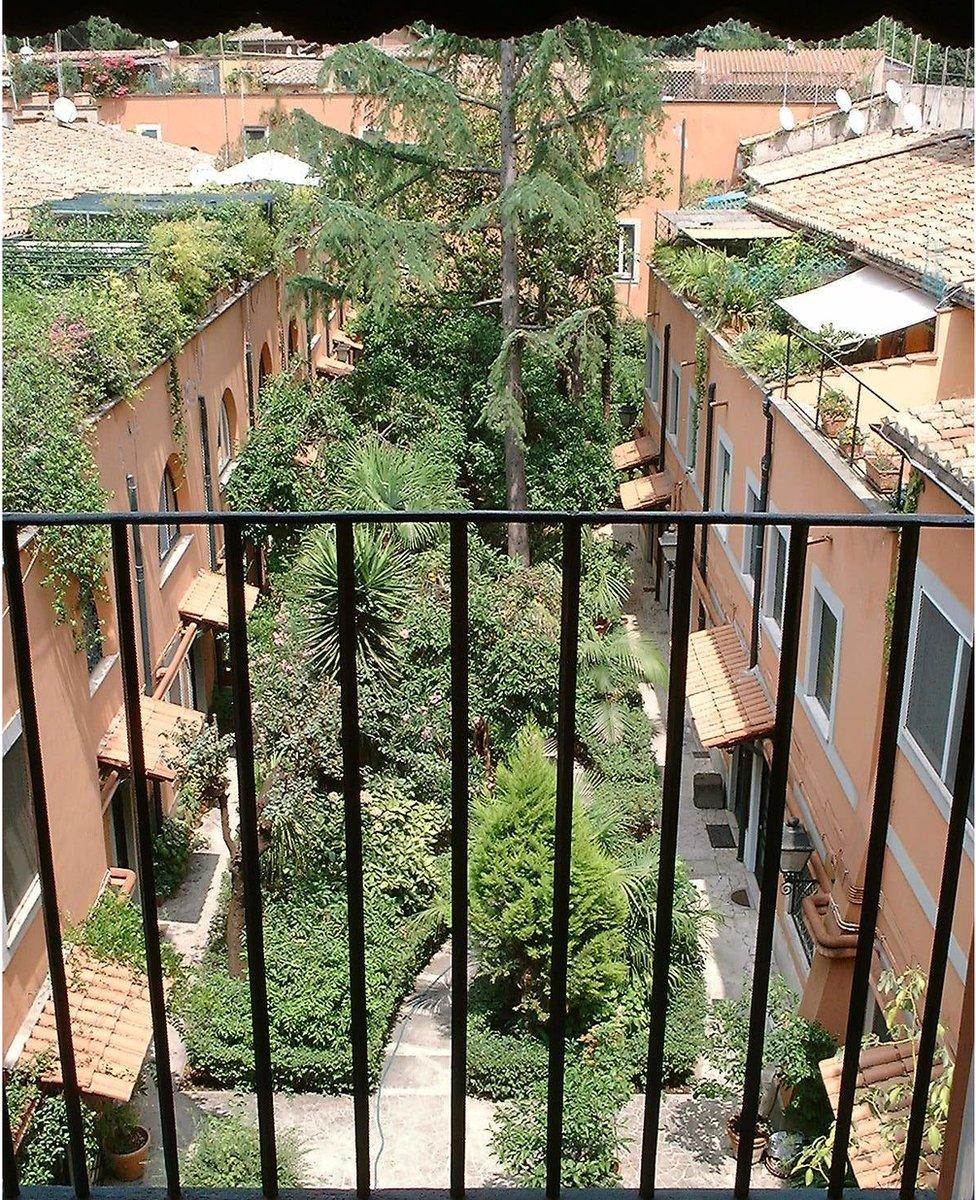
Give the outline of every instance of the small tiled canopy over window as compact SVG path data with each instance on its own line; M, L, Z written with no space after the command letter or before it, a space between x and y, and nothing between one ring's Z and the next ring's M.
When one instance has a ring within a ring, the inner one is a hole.
M152 780L173 782L175 775L174 762L181 726L199 731L205 720L203 713L150 697L143 697L141 701L143 736L147 776ZM130 764L125 712L123 707L114 717L99 745L98 760L103 766L113 769L127 769Z

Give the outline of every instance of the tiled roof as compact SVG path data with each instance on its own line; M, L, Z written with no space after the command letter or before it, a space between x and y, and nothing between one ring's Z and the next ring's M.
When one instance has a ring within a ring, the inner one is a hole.
M69 1009L79 1088L85 1094L124 1102L130 1100L143 1065L152 1034L147 976L119 964L100 960L76 946L66 960ZM49 997L28 1036L19 1061L21 1066L37 1060L52 1060L40 1076L44 1082L55 1085L62 1084L53 999Z
M890 442L906 453L908 457L937 477L946 476L962 489L963 494L972 506L974 493L974 400L970 398L947 398L913 412L904 412L881 423L878 431Z
M297 86L308 87L319 86L323 63L319 58L299 58L287 63L267 68L261 72L261 84L266 87L293 87Z
M732 79L747 76L752 79L782 82L785 71L787 77L808 76L814 79L821 75L825 77L846 76L855 82L874 71L883 53L877 50L820 48L797 49L789 55L785 50L772 48L711 50L698 47L695 56L695 69L710 79Z
M686 692L689 708L702 744L705 748L725 747L764 736L773 730L774 720L772 709L755 672L749 670L747 655L732 624L726 624L690 634Z
M673 481L667 471L627 481L621 484L618 490L622 508L628 511L667 507L671 503L674 487Z
M636 439L624 442L614 447L611 452L613 465L616 470L625 470L644 465L656 457L658 448L651 437L643 436Z
M860 1189L897 1188L900 1182L900 1173L892 1149L883 1132L878 1118L869 1101L869 1093L873 1089L908 1083L902 1102L894 1111L898 1125L906 1125L912 1094L911 1084L914 1072L912 1049L908 1041L867 1047L860 1054L853 1113L849 1161ZM842 1055L821 1061L820 1070L831 1106L836 1115L842 1068ZM922 1158L916 1189L934 1189L938 1182L941 1152L927 1152ZM937 1063L932 1074L937 1077L941 1070Z
M4 237L27 230L29 209L47 201L70 198L86 192L157 193L191 186L191 172L201 164L213 164L212 156L102 124L81 122L67 127L49 119L17 123L4 130L2 138Z
M142 697L141 704L143 737L147 776L153 780L172 781L175 777L174 762L176 741L181 725L200 730L204 722L204 713L150 697ZM116 714L98 747L98 761L109 768L129 768L130 762L124 706Z
M832 234L857 253L902 272L936 295L959 285L972 296L973 262L973 141L970 133L899 135L886 132L787 157L746 171L763 190L749 199L749 207L791 224Z
M223 629L229 626L226 576L201 569L180 602L179 611L182 618ZM245 613L251 613L259 596L258 588L245 584Z

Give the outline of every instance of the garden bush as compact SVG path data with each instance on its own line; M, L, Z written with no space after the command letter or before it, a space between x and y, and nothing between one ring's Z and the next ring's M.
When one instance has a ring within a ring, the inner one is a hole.
M5 1100L12 1132L16 1135L25 1119L29 1122L16 1153L17 1181L21 1187L31 1187L69 1184L69 1138L66 1107L63 1095L43 1090L38 1079L46 1064L39 1060L31 1069L15 1068L5 1075ZM87 1106L82 1105L85 1140L85 1156L90 1176L95 1176L100 1160L100 1149L95 1130L94 1114Z
M476 815L469 861L471 899L470 923L481 969L505 997L507 1005L542 1023L548 1015L552 908L552 848L555 829L555 777L553 765L545 758L540 732L530 727L498 769L494 796L481 802ZM611 862L597 846L584 811L574 814L571 876L567 1002L572 1023L585 1025L608 1010L619 994L626 977L623 929L628 907Z
M548 1043L545 1037L527 1028L524 1020L498 1017L497 1013L500 1003L492 987L482 975L472 982L469 991L467 1061L468 1094L496 1101L515 1099L527 1095L531 1089L547 1078L548 1064Z
M157 899L163 900L173 895L185 879L190 857L197 842L194 822L184 811L177 810L163 821L153 843L153 865Z
M109 887L104 890L82 925L66 932L66 939L79 945L96 958L117 963L142 972L146 971L146 955L140 907L127 895ZM160 945L163 970L174 977L181 972L181 960L169 944L164 942Z
M186 1153L181 1164L181 1181L185 1186L200 1188L262 1188L260 1143L257 1129L241 1116L233 1113L227 1116L209 1115L205 1117ZM301 1187L306 1183L304 1149L294 1132L287 1130L278 1130L276 1136L277 1177L280 1187L291 1188Z
M708 1001L703 970L699 968L685 973L670 986L665 1029L663 1078L666 1085L672 1086L687 1082L692 1076L696 1063L706 1048L706 1018L708 1014ZM649 992L632 990L628 995L624 1011L624 1024L627 1034L627 1050L631 1076L639 1091L646 1086L646 1062L649 1030L648 1009Z

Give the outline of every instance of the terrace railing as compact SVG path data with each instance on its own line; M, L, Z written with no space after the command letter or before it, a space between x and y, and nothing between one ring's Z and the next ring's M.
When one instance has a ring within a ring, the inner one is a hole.
M843 1196L859 1059L876 933L921 529L972 528L969 518L897 514L570 513L533 511L414 513L183 513L180 524L224 527L231 667L246 911L246 936L263 1195L277 1197L276 1137L262 921L251 700L245 610L244 527L256 524L336 527L339 575L341 720L355 1133L356 1197L370 1194L369 1122L362 825L353 532L357 525L423 520L448 526L450 543L451 813L451 943L454 963L465 963L468 949L468 540L470 528L515 521L561 528L562 564L553 886L551 997L545 1197L554 1200L561 1192L564 1068L582 531L586 525L677 526L654 954L639 1197L653 1197L658 1156L682 759L695 527L713 524L789 526L790 537L750 1014L734 1198L745 1200L749 1191L762 1081L763 1049L777 901L808 543L811 527L899 531L900 543L857 951L854 967L828 1197ZM36 830L42 908L70 1140L71 1189L23 1189L25 1197L89 1197L81 1107L70 1022L59 909L18 533L23 526L109 525L111 532L117 622L137 829L139 871L166 1187L138 1193L179 1197L180 1172L152 857L150 806L142 735L129 527L157 524L170 518L156 512L89 515L7 514L3 522L3 544L14 660ZM962 856L973 765L973 677L970 665L925 1004L900 1193L903 1200L914 1196ZM450 1188L421 1194L441 1198L464 1195L467 995L467 972L455 969L451 983L450 1161L445 1166ZM6 1102L4 1106L4 1187L7 1198L19 1195ZM352 1189L298 1196L352 1197ZM135 1197L135 1189L105 1189L104 1195Z

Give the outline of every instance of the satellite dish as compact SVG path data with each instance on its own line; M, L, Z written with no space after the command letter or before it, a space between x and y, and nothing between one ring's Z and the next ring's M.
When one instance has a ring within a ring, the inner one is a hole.
M897 105L901 103L903 96L903 90L901 86L897 81L892 79L887 82L885 89L887 97L891 103Z
M848 114L846 125L848 131L857 136L861 136L865 131L867 127L867 115L861 110L852 110Z
M163 45L168 51L175 52L179 50L180 45L179 41L163 39Z
M846 113L851 111L852 105L852 100L850 95L845 89L841 88L835 92L835 99L839 110Z
M33 49L29 42L25 41L19 49L18 53L22 60L27 60L33 57L34 53Z
M909 102L904 105L903 112L903 116L906 123L910 129L916 132L921 129L923 122L922 112L918 104L913 102Z
M67 97L61 96L53 103L53 113L57 121L61 124L70 125L77 119L78 114L76 106L72 100Z
M794 130L796 123L794 115L789 107L785 105L780 108L778 116L780 126L783 130L787 131Z

